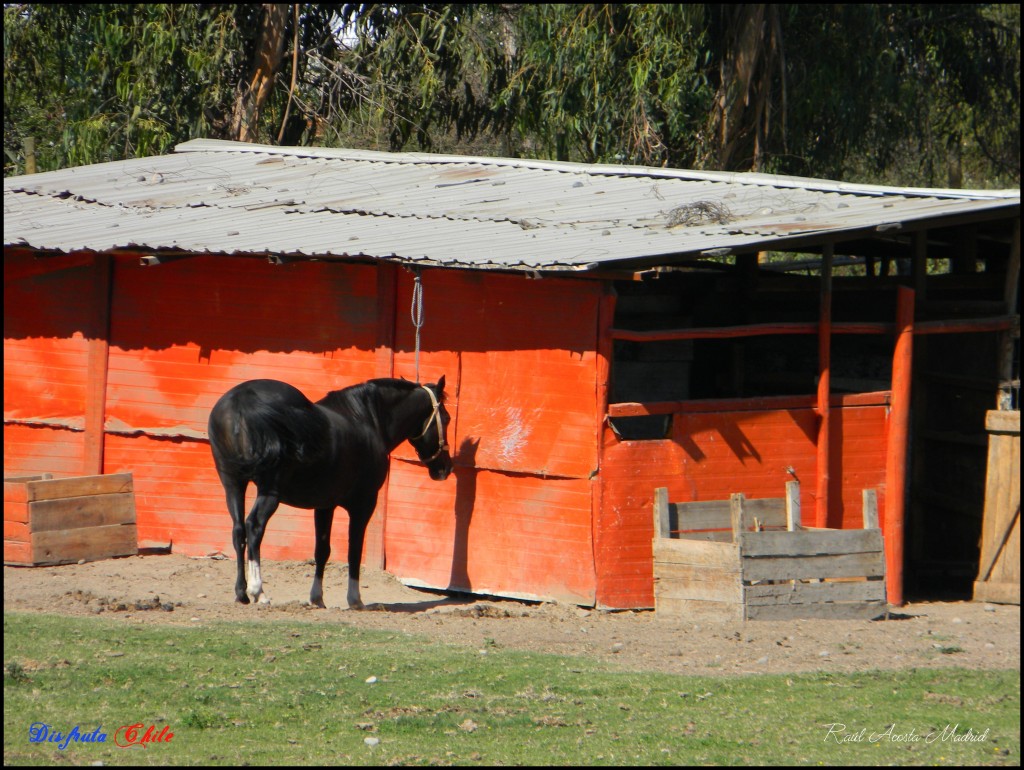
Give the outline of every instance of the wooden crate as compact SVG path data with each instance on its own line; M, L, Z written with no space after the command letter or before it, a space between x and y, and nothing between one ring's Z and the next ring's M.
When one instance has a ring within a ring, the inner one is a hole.
M987 413L986 426L989 433L988 461L979 571L973 592L974 600L1020 605L1020 411L991 411Z
M730 500L670 504L665 487L656 489L654 509L654 589L657 614L706 620L825 618L872 619L887 612L884 575L885 561L874 490L865 490L864 530L804 529L799 524L799 483L789 482L785 498L748 499L742 494L733 494Z
M118 556L133 555L138 553L136 519L132 474L118 474L52 479L47 475L4 479L4 564L30 566L51 565L97 560Z

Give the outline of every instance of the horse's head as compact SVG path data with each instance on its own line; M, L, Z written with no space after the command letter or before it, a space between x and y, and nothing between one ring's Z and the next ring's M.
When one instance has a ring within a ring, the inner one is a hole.
M444 387L445 379L443 375L435 385L420 385L430 399L430 411L425 421L421 432L410 440L420 459L427 467L431 478L435 480L444 480L452 473L453 465L447 440L447 427L450 421L450 417L444 405Z

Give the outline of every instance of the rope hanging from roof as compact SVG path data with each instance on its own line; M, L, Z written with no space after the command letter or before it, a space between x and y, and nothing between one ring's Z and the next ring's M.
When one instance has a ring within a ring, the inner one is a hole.
M422 285L421 274L419 270L414 270L414 284L412 294L412 300L410 312L412 323L415 329L415 380L418 385L420 382L420 350L421 346L420 335L421 329L423 325L423 289Z

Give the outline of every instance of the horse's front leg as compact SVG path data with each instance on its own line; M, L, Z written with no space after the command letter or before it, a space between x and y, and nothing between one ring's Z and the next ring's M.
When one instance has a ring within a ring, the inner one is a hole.
M323 597L323 579L325 567L331 553L330 538L334 514L334 507L329 508L317 509L314 512L315 532L315 572L310 595L310 602L314 607L325 608Z
M353 505L348 508L349 518L348 564L349 572L347 598L349 609L363 610L364 605L361 599L359 582L362 551L366 528L376 504L376 493L373 499L360 505Z
M270 600L263 590L260 563L260 547L268 520L278 507L279 499L276 492L268 493L258 491L256 500L246 522L247 537L248 541L247 584L246 592L251 601L268 604Z

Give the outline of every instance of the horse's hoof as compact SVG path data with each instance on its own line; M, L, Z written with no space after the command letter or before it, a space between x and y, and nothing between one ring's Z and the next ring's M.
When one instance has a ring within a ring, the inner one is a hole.
M246 605L250 603L249 597L245 595L236 595L235 602L241 604Z
M310 599L310 605L315 608L322 609L326 609L326 605L322 599L316 600Z
M365 608L364 604L360 601L356 601L349 604L349 610L364 610Z

